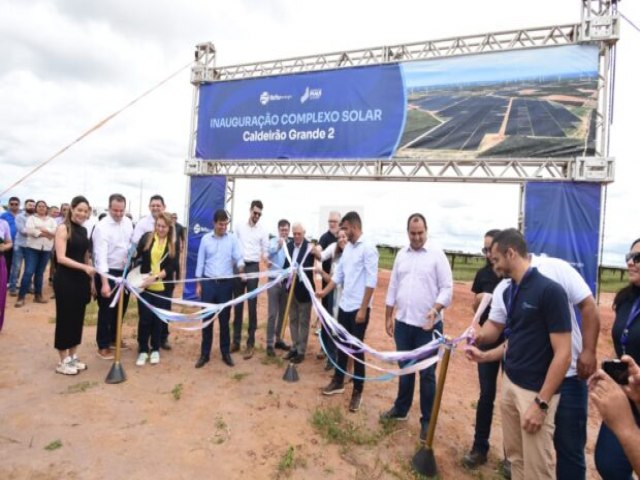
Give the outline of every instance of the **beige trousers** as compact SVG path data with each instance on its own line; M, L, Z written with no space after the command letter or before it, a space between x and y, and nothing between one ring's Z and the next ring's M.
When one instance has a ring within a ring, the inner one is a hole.
M507 458L511 461L512 480L530 480L555 479L555 455L553 437L555 428L554 421L560 395L555 394L549 403L549 407L544 423L539 431L534 434L527 433L522 427L522 420L528 408L535 402L536 392L521 388L511 382L507 375L503 375L501 406L504 446Z

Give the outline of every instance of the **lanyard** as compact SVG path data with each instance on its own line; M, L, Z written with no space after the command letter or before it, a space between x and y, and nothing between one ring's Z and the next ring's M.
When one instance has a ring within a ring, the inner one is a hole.
M622 353L626 355L626 347L628 343L629 337L628 339L629 330L632 325L637 318L640 313L640 297L635 300L633 304L620 339L620 343L622 348Z
M507 291L507 302L506 306L507 312L507 319L504 332L505 339L508 339L511 331L510 325L512 317L512 314L515 309L515 305L517 296L519 292L521 286L530 274L532 271L532 267L529 267L521 279L520 283L516 284L513 279Z

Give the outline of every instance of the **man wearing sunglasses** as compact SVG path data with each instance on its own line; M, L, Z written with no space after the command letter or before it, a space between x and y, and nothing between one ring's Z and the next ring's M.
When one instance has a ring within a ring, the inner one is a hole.
M262 215L263 205L260 200L252 200L250 208L250 215L247 222L241 222L234 230L240 244L244 259L244 273L248 274L259 272L260 260L268 258L269 241L267 232L258 223ZM255 337L255 332L257 328L257 298L254 297L248 300L249 319L247 345L243 355L244 360L250 359L254 355ZM240 348L243 319L243 301L234 307L233 335L233 343L230 352L237 352ZM235 278L234 296L238 297L257 288L259 282L259 278Z

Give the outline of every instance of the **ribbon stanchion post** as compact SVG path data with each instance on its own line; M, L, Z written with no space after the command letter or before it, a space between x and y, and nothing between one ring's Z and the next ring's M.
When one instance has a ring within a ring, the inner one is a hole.
M125 287L123 282L119 288L119 292L117 316L116 339L116 349L114 362L105 380L105 383L110 384L117 384L126 381L126 375L122 366L121 361L122 324L123 320L123 313L124 293Z
M280 333L280 337L283 338L288 324L290 307L293 297L295 287L295 283L297 279L297 270L293 270L292 279L290 284L290 288L287 300L282 327L282 329ZM283 380L290 383L299 381L299 377L294 363L289 360L287 367L283 376Z
M449 337L445 337L445 351L440 366L436 388L436 392L430 418L429 426L425 442L412 458L412 468L418 473L428 478L432 478L437 477L437 467L433 450L433 443L437 421L447 373L451 352L454 346L451 342Z

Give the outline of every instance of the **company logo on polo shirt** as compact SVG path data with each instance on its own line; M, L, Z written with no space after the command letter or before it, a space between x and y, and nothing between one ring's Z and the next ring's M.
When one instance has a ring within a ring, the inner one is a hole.
M522 305L523 309L536 309L539 308L535 305L533 305L525 301Z
M196 223L193 227L193 233L197 235L201 233L207 233L211 231L212 230L208 228L200 225L201 224Z

